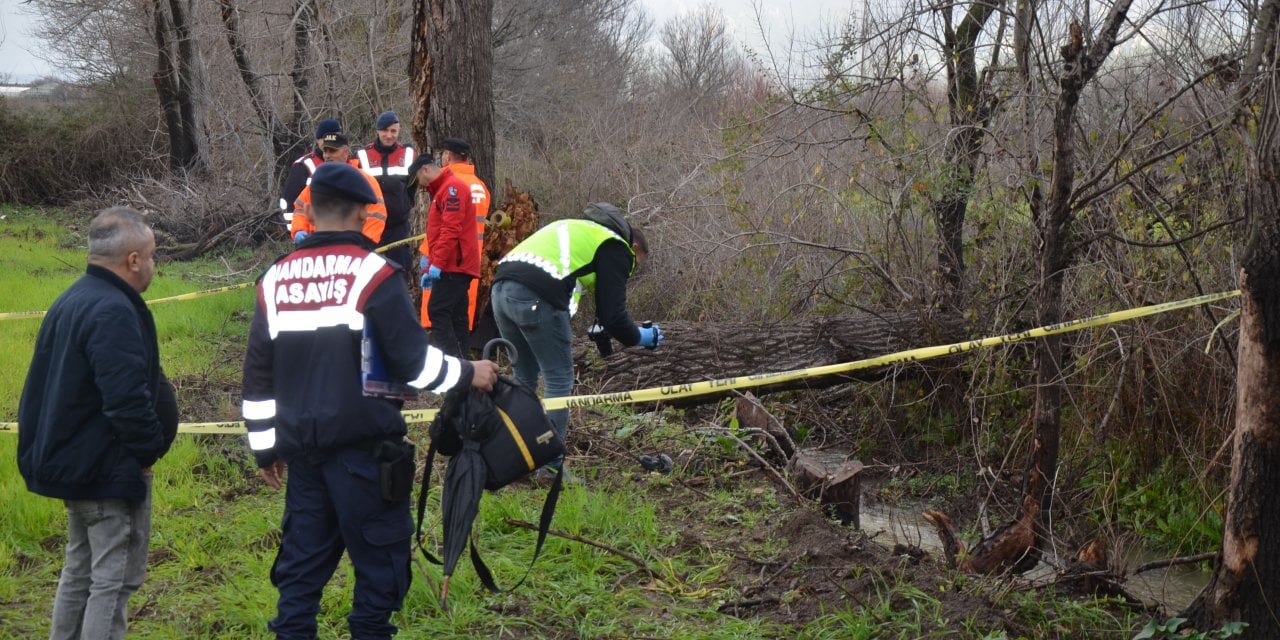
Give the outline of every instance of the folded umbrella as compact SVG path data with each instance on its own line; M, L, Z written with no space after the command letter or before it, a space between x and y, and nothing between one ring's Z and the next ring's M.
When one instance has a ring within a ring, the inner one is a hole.
M441 606L445 607L450 578L469 539L474 521L478 513L479 503L484 490L487 473L486 463L479 452L479 441L464 439L462 450L451 458L446 471L442 499L443 549L443 578L440 599Z

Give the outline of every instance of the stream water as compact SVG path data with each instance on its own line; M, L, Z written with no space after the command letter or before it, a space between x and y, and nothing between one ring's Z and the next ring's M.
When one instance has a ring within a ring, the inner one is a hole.
M927 508L924 504L904 503L889 505L869 495L877 491L874 485L864 484L861 503L860 518L861 529L875 540L889 547L899 543L917 546L937 558L943 558L942 546L932 525L919 515ZM1210 572L1197 564L1159 569L1128 577L1124 586L1131 594L1148 602L1156 602L1170 612L1181 611L1197 596L1209 579ZM1139 549L1127 552L1124 564L1131 569L1143 563L1163 557ZM1043 562L1023 576L1032 580L1051 580L1055 569Z

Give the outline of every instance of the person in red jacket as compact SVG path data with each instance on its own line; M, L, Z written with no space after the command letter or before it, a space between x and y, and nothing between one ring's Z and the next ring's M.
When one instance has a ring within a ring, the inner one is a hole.
M476 241L482 252L485 228L490 207L490 193L486 185L475 173L475 167L472 163L471 148L469 144L459 138L447 138L441 142L440 164L469 185L472 202L476 210ZM474 331L477 318L477 305L480 282L478 278L471 282L468 292L468 307L467 314L469 330ZM430 317L427 311L431 295L429 290L424 290L421 303L421 320L424 327L430 329L431 325Z
M434 158L423 154L413 165L411 177L416 179L419 190L425 189L431 198L427 216L427 234L419 249L422 254L420 262L422 289L432 291L427 311L430 319L432 343L450 355L461 356L466 352L469 339L468 292L471 282L480 276L480 247L475 238L475 207L470 194L470 186L447 168L443 168Z
M340 133L342 129L338 120L330 118L317 123L315 146L307 153L295 160L290 167L282 188L279 205L285 225L291 224L295 210L295 202L298 196L309 183L312 175L318 166L324 162L324 156L321 144L327 135Z

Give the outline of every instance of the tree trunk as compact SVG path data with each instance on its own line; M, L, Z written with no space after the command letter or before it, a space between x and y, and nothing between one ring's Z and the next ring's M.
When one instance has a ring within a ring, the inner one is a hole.
M931 206L938 234L939 298L944 308L952 310L960 305L964 278L963 229L974 181L978 155L996 102L995 98L980 80L976 65L976 42L987 20L997 9L998 3L990 0L974 0L956 31L951 29L951 8L942 9L944 20L944 58L947 63L948 95L948 118L952 130L945 147L945 172L941 195Z
M1040 286L1037 298L1037 317L1041 327L1062 321L1062 296L1065 273L1073 258L1069 245L1075 212L1073 206L1075 163L1074 133L1079 96L1115 46L1117 33L1125 20L1131 0L1119 0L1113 5L1107 21L1090 46L1086 49L1081 26L1074 21L1070 27L1070 41L1062 47L1063 63L1059 80L1060 92L1055 106L1053 164L1048 196L1044 209L1033 208L1041 241L1041 252L1039 258ZM1036 343L1037 382L1034 415L1037 441L1041 450L1033 452L1028 463L1026 492L1040 494L1031 496L1039 505L1037 527L1038 545L1046 546L1059 452L1062 399L1065 382L1062 376L1063 342L1061 335L1049 335Z
M491 32L492 0L426 0L418 3L411 54L412 66L410 71L415 91L416 110L412 125L414 139L422 149L438 144L446 137L456 137L467 141L471 146L477 174L492 190L495 183L495 143L492 77L493 53Z
M595 344L583 335L575 341L575 362L582 393L604 393L798 369L848 362L931 344L938 339L939 329L953 336L959 332L959 324L907 314L871 315L867 314L794 321L772 326L721 323L709 324L673 321L661 323L665 337L663 348L652 351L640 348L616 348L611 356L601 359ZM824 387L856 379L874 379L883 375L883 368L859 373L764 386L753 391L758 394L787 389ZM688 398L686 404L706 403L723 396L709 395Z
M193 34L193 18L190 0L170 0L169 4L172 14L175 40L177 47L177 67L179 84L177 94L183 126L182 131L186 138L185 145L187 152L181 159L181 168L187 172L201 173L208 167L204 141L207 137L205 130L205 106L207 98L200 55Z
M151 7L154 11L153 36L157 51L157 69L154 80L168 130L170 168L174 173L199 172L205 169L203 106L205 100L199 56L192 34L190 7L181 0L155 0Z
M1272 604L1280 594L1280 490L1280 414L1280 342L1263 337L1268 320L1250 284L1255 279L1275 297L1280 269L1275 268L1280 246L1280 229L1276 229L1275 207L1280 207L1280 197L1271 201L1269 238L1272 263L1266 273L1249 273L1247 268L1241 276L1242 304L1238 353L1236 428L1234 434L1228 501L1225 517L1222 548L1209 584L1189 607L1185 615L1201 630L1214 630L1230 620L1250 623L1241 638L1280 638L1280 621ZM1271 324L1280 317L1272 311Z
M1280 86L1280 72L1271 54L1280 40L1276 22L1280 1L1266 0L1254 26L1254 43L1243 78L1258 81L1256 94L1242 86L1241 96L1257 95L1262 99L1241 102L1244 117L1256 117L1256 140L1248 166L1248 188L1246 203L1249 226L1240 279L1241 309L1237 367L1237 403L1230 478L1222 548L1209 584L1188 609L1187 616L1198 628L1208 631L1232 620L1249 623L1241 638L1280 638L1280 619L1275 604L1280 595L1280 491L1280 396L1280 270L1280 140L1280 109L1275 92Z
M187 137L182 131L184 123L177 94L179 84L175 58L174 47L171 41L172 24L164 0L155 0L152 6L154 12L152 33L157 51L157 69L153 77L155 86L165 119L169 141L169 162L171 170L175 171L180 167L179 159L185 157L188 152L184 147Z
M290 120L297 134L301 136L305 130L309 114L307 103L310 84L310 78L314 64L312 37L317 27L318 19L318 8L315 0L295 0L293 12L293 64L290 74L293 90L292 111Z

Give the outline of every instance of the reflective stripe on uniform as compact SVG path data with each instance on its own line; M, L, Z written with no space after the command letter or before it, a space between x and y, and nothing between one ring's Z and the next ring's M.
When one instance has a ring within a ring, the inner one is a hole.
M571 273L571 258L572 256L570 238L570 230L568 224L561 224L557 232L559 247L559 255L561 266L561 273L566 274L562 278Z
M247 420L264 420L274 418L276 414L276 401L272 399L255 401L244 400L242 404L242 416Z
M367 174L374 177L378 177L384 173L381 167L374 167L372 166L368 156L367 149L361 148L357 153L361 169Z
M276 439L276 432L274 427L261 431L248 431L248 439L251 450L257 451L268 450L274 447Z
M386 265L386 260L376 253L365 257L354 274L354 278L341 303L312 309L279 309L277 287L289 286L280 283L282 272L289 267L290 258L269 268L260 285L266 313L269 335L274 340L281 332L294 331L313 331L321 327L346 326L353 330L364 330L364 315L356 308L364 290L381 268ZM307 259L306 255L291 259ZM292 284L297 284L297 279L291 278Z

